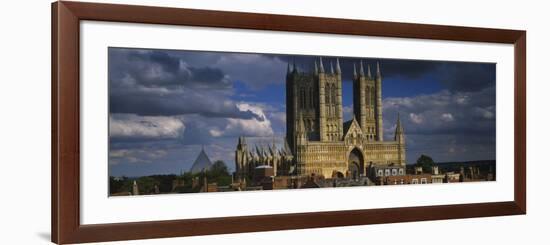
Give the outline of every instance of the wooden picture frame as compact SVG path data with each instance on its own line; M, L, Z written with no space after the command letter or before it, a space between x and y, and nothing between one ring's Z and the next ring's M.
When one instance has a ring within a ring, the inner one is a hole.
M58 244L201 235L342 226L462 218L526 214L526 31L401 23L263 14L122 5L73 2L63 2L52 3L52 51L51 104L52 108L51 203L52 210L51 223L52 241ZM299 32L356 35L439 40L468 41L513 44L515 68L514 127L515 131L514 174L514 201L504 202L375 209L234 217L87 225L80 224L80 138L79 31L79 23L83 20L194 26Z

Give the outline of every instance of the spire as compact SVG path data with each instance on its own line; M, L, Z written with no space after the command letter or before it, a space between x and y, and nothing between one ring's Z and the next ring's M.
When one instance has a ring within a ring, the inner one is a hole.
M293 62L293 71L294 73L297 72L297 68L295 60Z
M272 143L270 147L272 152L275 152L277 147L276 148L275 142L275 138L273 134L272 139Z
M317 73L318 75L319 71L318 65L316 59L314 62L314 69L316 75Z
M364 76L364 74L363 63L361 59L360 64L360 68L359 72L360 76Z
M334 74L334 70L332 60L330 63L330 70L331 74Z
M238 140L238 145L240 146L244 146L246 145L246 141L244 136L240 136Z
M286 155L291 155L291 150L287 140L285 136L285 140L284 151Z
M307 135L302 114L300 114L298 125L298 131L296 137L297 135L297 142L295 142L299 145L305 144L307 141Z
M269 144L266 146L266 150L265 151L267 156L270 157L268 156L273 156L273 151L270 145Z
M397 119L395 132L394 139L394 140L399 142L404 143L404 132L400 119L400 113L398 113Z
M368 78L369 78L373 77L371 76L371 72L370 65L367 65L367 74Z
M305 132L305 129L304 122L302 114L300 114L298 125L299 127L299 131L303 133Z
M256 155L260 157L262 156L262 153L257 144L255 146L256 151Z
M377 78L381 78L381 75L379 62L377 62L377 75L376 73Z
M339 62L339 58L337 58L336 61L336 73L340 74L341 72L341 70Z
M400 114L399 111L397 117L396 130L397 130L401 131L402 129L401 123L400 120Z
M274 156L276 153L276 148L274 144L270 145L269 144L268 148L270 152L270 154Z
M322 57L320 57L320 71L318 72L323 73L325 72L322 60Z
M357 72L356 65L354 62L353 66L353 70L354 68L353 73L354 78L357 78Z
M291 73L291 70L290 63L287 63L287 75Z
M268 157L270 156L268 148L269 148L269 146L263 145L262 146L262 151L264 155L264 157Z

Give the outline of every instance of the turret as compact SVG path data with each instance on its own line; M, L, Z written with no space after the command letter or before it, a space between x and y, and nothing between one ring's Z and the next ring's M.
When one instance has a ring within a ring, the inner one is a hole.
M262 152L258 146L259 145L255 145L255 148L257 157L261 159L263 156Z
M319 71L318 65L316 59L314 62L314 72L316 75L320 72Z
M404 131L400 120L400 116L398 112L398 114L396 126L394 138L398 145L398 160L398 164L402 165L403 167L406 163L406 155L405 138Z
M246 149L246 142L245 137L242 136L238 138L238 143L237 148L238 150L242 150Z
M381 79L381 75L379 62L377 62L377 72L376 77L377 79Z
M367 65L367 76L369 79L372 78L371 73L370 65Z
M304 122L302 115L301 113L300 115L298 124L297 139L297 145L302 145L306 143L307 141L307 134L305 129Z
M376 119L377 139L379 141L383 141L383 128L382 107L382 86L381 84L382 80L379 63L377 61L377 70L375 87L376 89L376 106L375 110L376 114Z
M291 74L292 71L291 70L290 63L287 63L287 76Z
M322 57L320 57L320 71L318 72L323 73L325 73L324 67L322 59Z
M400 118L400 114L398 113L397 121L396 126L394 137L394 140L400 144L404 144L405 142L404 134L404 130L401 124Z
M235 162L237 177L242 178L246 175L248 171L249 155L245 138L244 136L240 136L238 140L237 148L235 152Z
M357 72L356 65L354 62L353 67L354 71L353 69L353 75L354 79L357 79Z
M373 118L373 114L370 113L371 105L368 98L370 94L368 85L369 81L365 74L363 61L361 60L359 64L359 75L355 77L353 85L353 111L361 128L363 132L371 134L370 128L373 128ZM372 137L368 139L372 141Z
M341 70L340 66L339 59L338 57L336 60L336 72L337 74L341 74Z

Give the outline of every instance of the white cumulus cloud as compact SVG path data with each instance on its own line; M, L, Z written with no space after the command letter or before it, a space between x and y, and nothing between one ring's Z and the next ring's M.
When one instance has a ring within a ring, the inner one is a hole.
M109 125L111 137L130 138L177 138L182 134L185 129L185 126L181 120L175 117L161 116L140 116L133 114L112 114L110 117L110 123Z
M417 123L415 124L419 124L423 123L424 120L422 115L417 114L413 113L410 113L409 116L412 122Z
M449 122L454 121L454 118L452 114L450 113L443 113L440 118L445 122Z
M257 117L249 119L243 119L227 118L227 125L222 129L218 128L210 129L210 135L214 137L229 136L240 136L238 135L253 136L264 137L273 135L273 130L271 125L271 121L267 118L263 110L260 106L254 105L247 103L241 103L236 106L242 111L250 111L257 115Z

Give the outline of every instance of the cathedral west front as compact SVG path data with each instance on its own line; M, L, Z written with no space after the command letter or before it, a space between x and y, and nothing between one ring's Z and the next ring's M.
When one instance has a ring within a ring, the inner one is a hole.
M298 71L296 65L288 66L286 77L286 135L283 147L279 149L273 145L258 147L249 146L244 137L240 137L235 154L236 178L252 178L256 168L273 168L273 176L321 176L325 178L357 178L370 175L374 169L386 168L394 166L403 169L406 163L405 155L405 138L403 128L398 116L393 141L384 140L382 101L382 77L379 64L376 64L376 70L372 73L369 64L364 67L363 62L354 65L353 78L353 119L343 122L342 89L342 75L339 59L324 62L321 58L315 62L313 71Z

